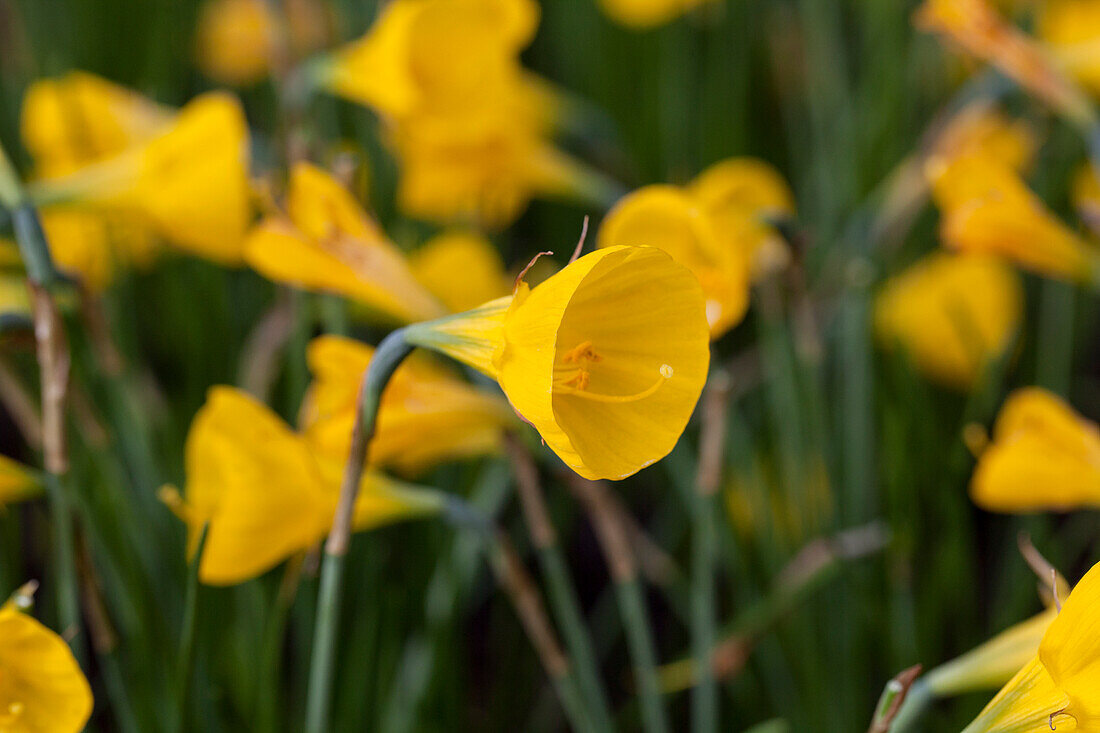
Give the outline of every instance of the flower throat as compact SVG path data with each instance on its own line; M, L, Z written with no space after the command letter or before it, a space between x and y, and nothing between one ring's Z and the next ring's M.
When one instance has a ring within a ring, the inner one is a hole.
M594 401L609 403L624 403L637 401L655 394L673 374L673 368L667 364L660 365L657 380L647 388L637 393L626 395L609 395L588 391L591 379L591 372L594 365L602 361L602 356L594 349L592 341L586 340L563 354L560 361L554 368L553 389L560 394L567 394Z

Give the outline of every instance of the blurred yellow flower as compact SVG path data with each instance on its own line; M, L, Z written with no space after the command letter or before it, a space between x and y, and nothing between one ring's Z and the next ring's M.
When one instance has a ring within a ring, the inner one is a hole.
M93 710L92 691L69 647L61 637L9 602L0 607L0 731L7 733L80 733Z
M506 273L500 253L487 238L479 234L462 230L451 230L434 236L409 256L409 264L415 278L452 312L461 312L507 294L511 290L513 283Z
M664 457L673 448L688 421L705 383L709 361L709 341L704 299L696 277L661 250L651 247L605 247L578 259L533 289L520 282L514 294L488 303L469 312L406 328L408 343L436 349L497 379L517 413L537 429L547 445L571 468L586 479L622 479Z
M786 241L764 220L769 217L792 217L795 212L794 198L785 180L771 165L759 159L744 157L734 157L717 162L702 172L687 186L687 190L702 206L711 219L724 246L743 253L749 259L751 276L755 280L782 269L788 264L790 257Z
M26 90L21 113L21 127L24 144L33 157L35 176L48 179L73 174L91 164L106 160L147 141L170 127L174 112L132 91L86 72L72 72L63 77L36 81ZM147 223L140 218L87 206L61 204L42 207L41 217L54 260L60 269L80 279L84 285L95 292L109 285L117 266L150 264L157 250L158 244Z
M680 188L666 185L650 185L632 192L617 203L602 222L598 237L598 247L635 246L657 247L667 252L679 263L690 269L699 281L706 299L706 315L712 337L717 338L741 321L748 305L749 289L748 261L744 254L719 235L716 225L701 203Z
M1100 16L1100 4L1092 0L1050 0L1037 5L1038 14L1037 29L1038 36L1045 41L1063 68L1079 82L1094 93L1100 93Z
M213 585L230 585L256 577L291 556L316 544L328 533L337 503L342 464L315 457L305 438L291 431L274 413L242 391L227 387L215 387L194 419L186 443L185 455L187 482L183 497L167 486L161 496L188 525L189 544L193 552L205 523L209 529L199 571L200 581ZM353 521L355 529L363 530L438 511L442 501L436 492L404 485L369 470L363 475Z
M1097 276L1099 259L1096 249L1062 223L1026 185L1016 172L999 161L985 155L968 155L949 162L938 159L931 160L928 169L934 197L943 214L939 233L945 245L963 252L995 254L1015 262L1022 267L1047 276L1078 281L1088 281Z
M242 109L237 99L225 93L210 93L198 97L181 109L170 125L156 135L113 156L92 163L60 177L38 180L31 188L32 198L63 201L142 217L157 234L182 249L223 264L241 264L244 233L252 214L248 181L249 137Z
M245 257L249 265L268 278L309 289L328 291L343 295L401 322L407 322L438 317L446 312L444 306L416 280L403 256L386 237L378 225L356 202L351 194L323 170L302 162L291 171L286 203L286 215L271 215L257 225L247 237Z
M245 86L258 82L267 76L278 33L277 19L271 5L265 0L212 0L201 7L196 33L196 60L201 71L210 78L223 83L238 86Z
M516 423L516 417L505 400L472 387L428 359L413 357L399 367L384 391L377 419L376 431L369 445L368 464L382 468L391 468L403 474L413 474L442 461L499 452L504 429ZM307 357L314 378L303 405L301 421L306 438L317 453L341 462L347 458L362 379L373 355L373 348L354 340L333 336L320 336L309 345Z
M986 510L1004 512L1030 512L1100 506L1100 432L1095 424L1082 418L1058 397L1042 389L1032 387L1016 391L1006 400L996 421L992 443L980 456L972 478L970 490L973 501Z
M972 386L989 363L1005 353L1020 325L1023 308L1022 284L1012 269L995 258L979 255L958 255L937 251L886 282L874 305L874 327L879 340L887 347L900 346L912 359L916 367L932 379L952 387L966 389Z
M0 509L6 504L17 502L33 496L41 492L41 485L38 480L28 468L8 457L0 455Z
M640 29L652 28L665 24L711 0L599 0L599 5L608 17L625 26Z
M929 168L932 172L941 170L952 161L971 156L994 161L1015 171L1022 172L1030 165L1036 151L1037 143L1035 133L1029 124L1022 120L1011 120L1002 112L985 104L976 103L968 106L955 115L936 137L931 154Z
M1056 730L1089 732L1100 730L1100 649L1100 634L1095 633L1100 622L1100 565L1095 565L1070 594L1044 634L1036 656L1009 682L966 729L963 733L1018 733Z
M291 57L284 60L289 64L323 45L330 34L331 19L325 4L319 0L284 0L275 6L266 0L207 0L200 10L196 34L196 60L199 68L207 77L224 84L243 87L257 83L269 75L276 54L286 52ZM280 48L280 34L285 34L286 49Z
M387 142L399 160L398 206L407 214L426 220L463 223L492 228L505 226L517 217L535 195L607 198L607 183L555 147L547 139L566 106L551 85L521 68L518 53L531 41L539 18L538 5L531 0L392 0L364 37L337 51L315 67L315 78L333 93L373 108L384 120Z

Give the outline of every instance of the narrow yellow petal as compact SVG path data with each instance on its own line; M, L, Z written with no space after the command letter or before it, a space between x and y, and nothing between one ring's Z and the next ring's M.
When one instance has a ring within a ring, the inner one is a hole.
M1096 564L1078 583L1065 601L1057 617L1051 624L1040 645L1039 657L1055 683L1070 699L1069 713L1075 717L1079 730L1100 730L1100 633L1100 564Z

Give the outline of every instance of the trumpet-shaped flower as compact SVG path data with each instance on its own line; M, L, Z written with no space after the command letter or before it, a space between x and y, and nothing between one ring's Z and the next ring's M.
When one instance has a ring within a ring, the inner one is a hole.
M344 295L401 322L420 320L441 316L447 310L413 277L403 256L386 237L379 227L354 200L350 193L323 171L303 162L292 170L286 204L286 215L270 216L257 225L246 239L245 256L249 265L268 278L309 289L328 291Z
M412 358L398 368L383 393L374 434L369 444L368 463L375 466L395 469L404 474L414 473L444 460L499 452L504 430L515 422L515 417L505 400L476 389L427 359ZM304 403L301 420L304 432L315 452L341 462L347 458L362 379L374 353L371 347L353 340L334 336L320 336L309 345L307 357L314 379Z
M84 72L72 72L62 78L37 80L26 90L21 113L21 134L24 144L34 159L36 177L53 178L73 173L86 165L109 158L156 136L171 124L173 111L134 92L95 75Z
M933 196L942 211L941 238L948 247L965 252L995 254L1015 262L1025 268L1048 276L1083 281L1096 276L1098 263L1097 251L1061 222L1025 184L1016 172L1002 163L987 156L964 156L948 163L936 159L930 163L929 174L933 183Z
M724 242L724 246L743 253L748 260L753 279L758 279L783 268L791 260L787 244L777 232L765 222L765 217L790 217L795 213L793 195L784 179L772 166L758 159L741 157L727 159L714 164L700 174L688 185L687 190L702 206L711 219L719 236Z
M161 495L188 525L190 547L194 550L204 525L209 527L199 570L201 582L214 585L231 585L255 577L322 540L330 528L337 503L342 464L317 458L305 438L295 433L272 412L240 390L216 386L193 421L186 443L187 484L182 498L170 488ZM439 511L442 498L432 491L404 485L371 471L364 473L354 511L353 527L363 530Z
M1090 732L1100 730L1100 700L1097 696L1100 683L1100 564L1092 568L1074 589L1044 634L1036 656L1009 682L966 729L963 733L1034 733L1053 730Z
M497 379L516 412L538 430L546 444L574 471L589 479L622 479L662 458L672 449L686 425L705 382L709 362L708 329L703 294L694 275L659 248L605 247L578 259L533 289L520 282L514 294L488 303L469 312L405 328L407 342L443 352Z
M748 305L749 276L747 257L719 235L716 223L698 201L682 189L665 185L652 185L641 188L622 199L608 214L600 228L598 242L599 247L630 246L650 246L662 249L693 272L699 280L706 298L706 315L712 337L718 337L740 322Z
M711 0L600 0L600 7L610 18L622 25L639 30L653 28L667 23Z
M61 637L10 603L0 606L0 730L10 733L79 733L92 713L93 701L90 687L69 647Z
M500 252L483 235L461 230L454 230L437 235L418 248L409 258L409 264L415 278L453 312L460 312L505 295L511 290L513 282L506 274Z
M41 485L32 472L21 464L5 456L0 455L0 507L32 497L41 492Z
M1022 285L1013 269L993 258L979 255L955 255L941 252L932 254L887 282L874 304L874 324L877 335L886 346L902 346L920 370L932 379L953 387L965 389L973 385L990 363L1005 352L1019 327L1023 308Z
M992 443L980 456L971 481L971 495L975 503L987 510L1005 512L1030 512L1100 506L1100 432L1095 424L1082 418L1058 397L1040 388L1026 388L1015 392L1007 399L996 421Z
M168 127L147 141L61 177L39 180L32 188L32 195L141 216L155 232L180 248L226 265L240 264L244 233L251 217L248 178L248 131L240 104L234 97L223 93L201 95L183 108Z

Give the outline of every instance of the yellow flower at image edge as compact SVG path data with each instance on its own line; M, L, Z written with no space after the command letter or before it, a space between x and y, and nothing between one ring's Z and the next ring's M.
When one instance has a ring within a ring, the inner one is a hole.
M1100 563L1091 569L1073 590L1043 636L1037 655L1011 680L963 733L1029 733L1054 730L1093 733L1100 730Z
M874 324L877 337L888 347L899 346L905 350L918 369L932 379L959 389L969 389L988 364L1004 353L1020 324L1023 310L1023 289L1019 278L1012 268L993 257L978 255L958 255L937 251L888 281L876 299L874 310Z
M199 571L200 581L213 585L232 585L256 577L296 553L305 551L326 536L335 512L343 463L321 460L312 453L306 440L289 429L273 412L243 392L229 387L214 387L191 425L185 448L187 482L183 497L167 486L161 496L187 524L191 551L196 547L204 523L209 525ZM441 499L435 492L405 485L369 471L363 475L353 518L354 529L366 529L441 510Z
M980 455L971 483L971 496L975 503L988 510L1003 512L1034 512L1048 510L1068 510L1083 507L1100 507L1100 432L1095 424L1079 416L1064 401L1040 388L1026 388L1014 392L1006 401L996 421L992 444Z
M40 493L42 485L29 469L16 461L0 454L0 511L7 504L23 500ZM20 282L20 286L25 288L25 284Z
M369 445L368 461L370 465L394 469L403 474L411 474L444 460L499 452L504 430L516 422L515 414L499 395L488 394L460 380L424 355L414 355L397 369L382 395L375 431ZM302 421L305 436L317 453L342 462L348 454L362 378L373 356L374 348L350 339L328 335L315 338L309 345L307 359L314 378L303 404Z
M687 423L705 384L709 362L709 334L702 291L695 276L663 251L652 247L607 247L580 258L533 289L520 282L514 295L495 300L469 312L405 328L407 342L448 354L496 379L517 412L536 428L548 446L573 470L588 479L622 479L664 457L674 446Z
M0 731L7 733L79 733L92 713L93 701L89 685L70 649L62 638L30 616L23 613L11 602L0 607Z

